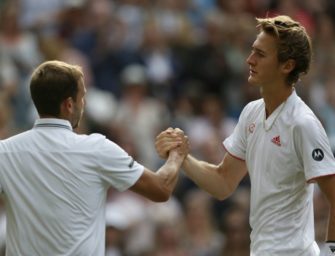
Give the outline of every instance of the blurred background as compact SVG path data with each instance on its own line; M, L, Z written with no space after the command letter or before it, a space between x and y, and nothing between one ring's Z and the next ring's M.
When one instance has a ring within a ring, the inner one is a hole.
M258 90L247 85L248 67L245 62L256 35L255 18L281 14L289 15L305 26L313 41L314 55L311 70L296 86L297 93L315 112L322 122L330 139L332 148L335 151L335 35L335 1L329 0L98 0L0 0L0 140L31 128L37 115L29 96L29 80L32 70L43 61L56 59L83 66L87 92L86 113L78 133L100 132L121 146L139 162L154 170L162 164L154 149L154 139L159 132L170 126L182 128L189 135L193 155L213 163L219 163L224 153L222 142L233 130L241 110L246 103L259 97ZM249 238L250 228L248 222L249 200L249 181L247 176L242 182L235 193L227 200L220 202L201 191L182 174L172 199L165 203L152 203L130 192L119 193L111 189L108 195L108 205L106 213L106 256L240 256L249 255ZM325 236L327 217L327 206L321 194L316 189L315 202L316 238L321 246ZM5 214L0 204L0 245L5 248Z

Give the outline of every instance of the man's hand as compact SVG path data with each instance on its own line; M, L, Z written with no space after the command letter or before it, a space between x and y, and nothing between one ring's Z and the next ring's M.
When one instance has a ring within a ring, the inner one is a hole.
M171 154L173 153L177 154L183 158L183 160L185 159L189 152L189 142L188 137L184 135L184 133L181 129L177 128L175 128L173 132L174 133L181 139L181 144L174 148L169 151Z
M188 137L184 135L184 133L182 130L178 128L174 129L170 127L164 131L163 131L156 137L155 146L157 152L160 157L166 160L168 156L170 151L174 149L179 153L177 154L181 154L185 157L186 157L189 151L189 144Z

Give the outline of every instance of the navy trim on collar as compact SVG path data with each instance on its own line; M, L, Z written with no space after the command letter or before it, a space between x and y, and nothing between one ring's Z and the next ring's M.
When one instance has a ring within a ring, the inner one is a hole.
M73 131L73 129L69 121L68 120L53 118L40 118L42 119L38 119L35 121L34 128L61 128Z
M46 128L44 127L55 128L64 128L69 130L72 131L72 129L66 125L58 124L45 123L41 124L37 124L33 126L36 127L41 127Z

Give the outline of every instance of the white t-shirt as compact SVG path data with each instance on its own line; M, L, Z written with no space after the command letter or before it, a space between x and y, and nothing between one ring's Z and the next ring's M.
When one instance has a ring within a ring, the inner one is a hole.
M313 193L314 185L310 183L316 177L335 174L335 161L331 151L327 136L320 122L310 109L297 95L295 90L287 100L274 111L265 121L265 108L263 99L249 103L242 112L238 123L232 135L224 141L224 146L231 155L246 161L251 183L251 197L250 224L252 229L251 238L251 255L258 256L274 256L278 255L293 256L314 256L319 254L319 250L314 240Z
M120 191L124 191L136 183L145 168L132 159L127 153L114 143L99 134L85 135L79 135L73 132L69 122L61 119L38 119L31 130L22 133L0 142L0 190L4 195L6 203L7 229L6 248L8 256L27 255L62 255L81 256L85 255L104 256L105 247L105 205L107 189L111 186Z

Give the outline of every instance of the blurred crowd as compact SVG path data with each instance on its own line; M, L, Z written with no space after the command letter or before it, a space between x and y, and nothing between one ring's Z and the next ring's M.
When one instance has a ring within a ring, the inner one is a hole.
M335 1L329 0L99 0L0 0L0 140L31 128L37 115L29 96L29 81L32 70L43 61L56 59L83 66L87 88L86 113L78 133L100 132L121 146L139 162L152 169L156 169L162 162L155 152L154 141L157 134L169 126L182 128L190 138L192 154L206 161L218 164L224 153L222 142L233 130L241 110L246 103L259 97L258 90L247 85L248 67L245 62L257 33L255 18L280 14L288 15L302 23L312 38L314 53L311 71L296 84L297 92L319 117L325 128L335 152L335 36ZM166 203L151 203L129 192L121 193L110 190L106 215L106 256L240 256L249 255L249 238L250 228L248 222L249 198L249 182L247 176L230 199L222 202L216 201L181 174L180 180L173 197ZM320 193L316 189L315 204L316 235L321 247L325 234L327 207ZM0 241L4 247L4 222L0 220ZM0 210L4 220L3 206Z

